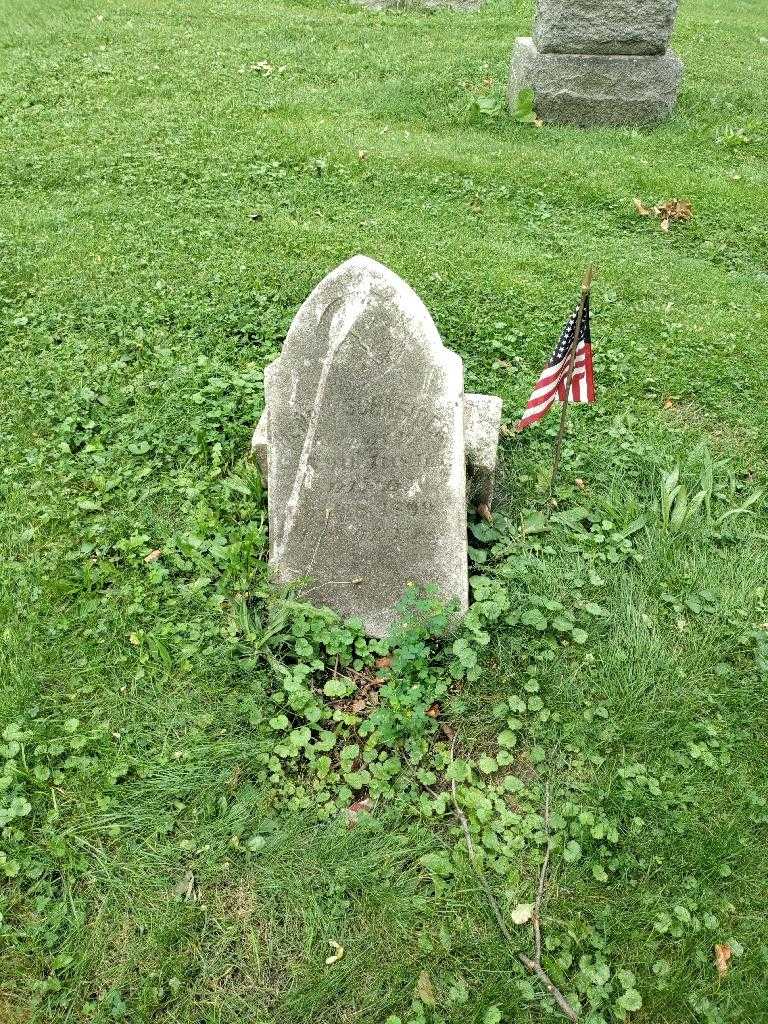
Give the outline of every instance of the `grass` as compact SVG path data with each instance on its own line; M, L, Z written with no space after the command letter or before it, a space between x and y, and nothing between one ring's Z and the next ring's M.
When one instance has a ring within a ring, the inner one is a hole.
M391 801L351 829L284 807L258 766L273 679L254 658L234 612L238 594L264 583L264 496L244 453L263 401L262 372L311 286L346 257L362 251L390 265L423 295L446 342L465 359L467 389L500 394L512 424L573 303L584 264L593 260L599 272L594 304L599 405L574 412L559 494L561 510L583 509L542 532L527 532L550 458L555 422L504 441L497 538L480 544L478 570L503 581L515 607L543 594L569 607L582 596L604 609L581 646L521 628L494 628L481 680L466 685L449 709L469 750L489 750L499 727L491 708L536 676L545 708L528 727L524 750L545 752L528 774L551 780L555 811L600 809L621 825L607 883L597 880L589 836L580 861L556 854L544 923L558 977L599 1020L622 1019L616 998L601 1004L598 965L634 972L643 1003L633 1022L766 1021L766 658L768 516L764 499L720 526L699 511L675 531L656 512L664 475L676 464L693 492L711 452L715 513L735 508L766 484L767 129L765 17L751 0L688 0L674 38L687 69L677 113L656 131L535 129L497 113L472 121L471 96L501 95L512 41L532 24L528 4L490 0L479 15L372 14L333 0L0 3L3 153L0 286L2 411L0 626L6 790L23 780L31 807L3 829L2 847L21 860L2 887L0 1021L234 1022L479 1021L550 1020L550 1006L510 958L460 849L449 882L431 878L419 859L452 847L450 825ZM497 882L505 907L532 899L538 861L527 846ZM633 210L634 196L650 204L681 196L693 201L694 220L665 234ZM712 964L713 942L744 948L721 983ZM422 971L430 975L436 1006L412 994ZM329 939L344 944L345 958L328 968ZM623 541L620 534L641 515L645 524Z

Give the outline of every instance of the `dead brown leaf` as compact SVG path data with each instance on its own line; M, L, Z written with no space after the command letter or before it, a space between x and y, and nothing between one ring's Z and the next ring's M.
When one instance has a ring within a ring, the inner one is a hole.
M429 707L426 711L426 715L432 718L437 718L442 712L442 707L437 703Z
M372 806L372 802L370 798L366 798L350 805L348 809L350 812L357 813L370 810Z
M726 943L722 944L715 944L714 948L715 964L719 977L724 978L729 969L729 962L733 954L730 946Z
M151 563L157 560L161 557L162 551L161 549L156 549L147 554L144 558L144 563Z
M414 991L414 995L426 1005L435 1007L436 1003L435 993L430 976L426 970L420 972Z
M357 823L358 816L362 813L369 813L372 809L373 805L370 797L357 801L350 805L346 810L347 826L352 829Z
M392 657L381 657L375 660L375 667L378 669L384 669L392 667Z
M492 523L492 514L488 505L483 503L477 505L477 513L480 518L484 521L488 523Z
M334 708L345 712L364 716L380 704L378 689L388 681L383 677L372 675L372 668L361 672L349 667L345 672L339 673L337 664L332 673L333 678L343 678L350 682L356 687L356 692L349 697L337 699L331 702Z
M666 202L655 209L656 215L672 221L688 221L692 219L693 213L692 204L686 200L671 199Z
M693 216L692 204L687 200L671 199L650 208L645 205L641 199L635 197L633 201L636 212L641 216L645 217L652 216L660 220L660 227L663 232L668 233L672 222L681 221L685 222L691 220Z

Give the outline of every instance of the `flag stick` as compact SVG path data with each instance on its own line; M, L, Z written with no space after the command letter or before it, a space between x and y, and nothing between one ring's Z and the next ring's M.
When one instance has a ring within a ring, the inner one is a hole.
M581 327L585 304L590 292L594 270L591 265L585 273L581 288L581 295L575 324L574 337L571 350L564 397L562 404L560 423L555 445L552 474L550 479L549 496L552 497L561 459L563 441L567 424L571 388L577 351L580 339Z

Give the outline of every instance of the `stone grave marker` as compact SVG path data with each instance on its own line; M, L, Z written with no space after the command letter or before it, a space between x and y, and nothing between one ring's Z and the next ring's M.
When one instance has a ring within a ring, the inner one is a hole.
M363 6L376 11L394 10L407 11L416 11L421 10L429 12L434 12L444 9L466 13L473 13L479 10L485 0L352 0L357 6Z
M586 55L643 55L664 54L672 32L677 11L677 0L538 0L532 39L540 53L576 53Z
M679 57L667 47L677 11L677 0L537 0L533 38L518 38L513 52L508 93L510 108L514 110L520 90L533 88L535 112L544 122L585 126L655 123L669 116L676 102L683 70Z
M458 355L445 348L427 309L413 290L387 267L359 255L332 271L314 290L295 316L280 356L265 369L266 408L254 434L253 451L267 479L272 569L280 583L300 582L302 598L361 619L370 635L383 636L395 619L395 607L409 583L436 585L444 599L455 599L464 611L468 600L466 497L465 403L476 493L489 505L501 413L501 400L463 394L463 363Z

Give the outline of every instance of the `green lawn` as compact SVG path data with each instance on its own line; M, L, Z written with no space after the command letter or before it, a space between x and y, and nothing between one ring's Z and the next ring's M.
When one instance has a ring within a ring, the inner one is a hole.
M768 20L759 0L685 0L674 40L687 68L678 109L657 131L533 128L495 111L473 118L472 96L502 96L513 39L532 25L528 2L490 0L479 15L372 14L337 0L1 0L0 471L0 733L0 1021L4 1024L123 1021L165 1024L385 1024L507 1024L556 1020L552 1001L500 935L444 793L452 774L502 912L533 901L547 839L542 808L549 793L552 852L543 915L544 965L585 1021L726 1024L768 1021L767 831L768 487L768 233ZM454 637L428 644L424 707L439 696L439 720L399 710L374 735L323 691L338 654L366 671L374 654L354 633L307 613L267 587L265 494L246 453L263 401L262 367L277 353L299 303L328 270L359 251L390 265L424 297L446 342L465 359L467 389L500 394L511 426L571 310L585 264L597 265L593 327L599 404L573 413L554 518L539 514L558 418L505 441L495 522L472 525L475 586L475 632L459 650L468 671L444 693ZM667 233L634 211L633 200L690 199L695 217ZM306 685L321 711L330 770L301 735L321 728L287 698L288 684ZM665 476L677 465L691 503L661 510ZM343 808L370 791L374 810L349 827ZM723 980L714 968L713 944L728 943L735 953ZM510 924L522 950L533 951L531 926ZM326 966L332 940L344 945L344 958ZM457 731L453 766L446 734Z

